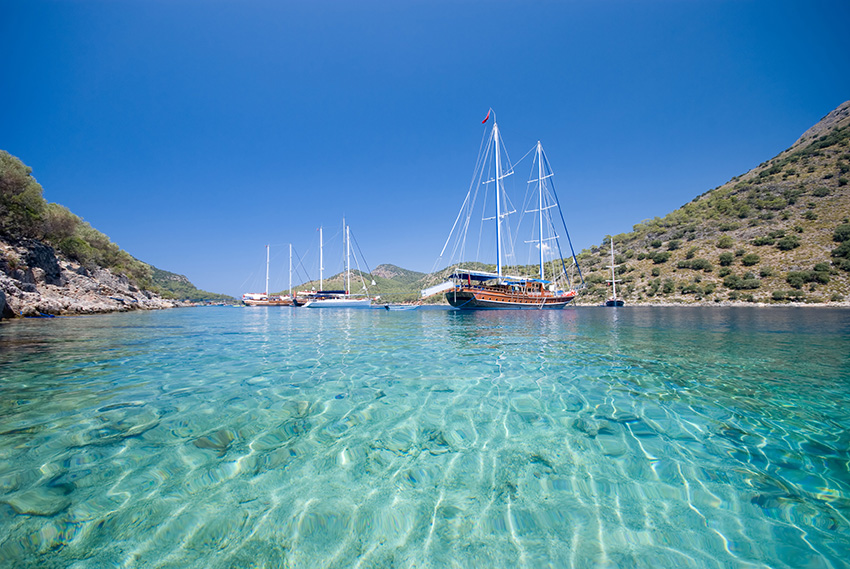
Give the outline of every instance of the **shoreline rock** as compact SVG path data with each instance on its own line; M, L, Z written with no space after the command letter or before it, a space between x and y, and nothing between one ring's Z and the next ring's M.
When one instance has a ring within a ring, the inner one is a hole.
M52 248L38 241L31 240L13 244L0 242L0 318L93 314L102 313L173 308L184 305L180 302L165 299L154 293L134 287L126 276L113 274L110 270L99 268L90 270L73 261L58 257Z

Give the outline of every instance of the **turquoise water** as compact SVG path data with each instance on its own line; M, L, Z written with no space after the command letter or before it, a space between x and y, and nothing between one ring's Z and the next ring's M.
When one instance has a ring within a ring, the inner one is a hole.
M830 309L756 308L583 308L541 312L349 311L221 307L3 323L0 328L0 562L3 567L395 567L399 568L474 567L703 567L840 568L850 564L850 312Z

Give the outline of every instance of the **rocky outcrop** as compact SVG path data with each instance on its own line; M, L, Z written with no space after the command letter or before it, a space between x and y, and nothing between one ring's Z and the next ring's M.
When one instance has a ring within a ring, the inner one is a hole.
M134 310L172 308L180 303L164 299L152 292L138 289L124 275L115 275L109 270L98 268L90 270L72 261L58 257L52 248L38 241L31 240L12 244L0 242L0 317L84 314Z

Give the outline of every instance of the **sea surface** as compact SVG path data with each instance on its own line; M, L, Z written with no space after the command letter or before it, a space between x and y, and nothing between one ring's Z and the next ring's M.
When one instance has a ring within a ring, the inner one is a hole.
M215 307L9 322L0 324L0 566L20 568L276 568L812 568L850 568L850 310L819 308L572 308L561 311L459 312L441 309L409 311Z

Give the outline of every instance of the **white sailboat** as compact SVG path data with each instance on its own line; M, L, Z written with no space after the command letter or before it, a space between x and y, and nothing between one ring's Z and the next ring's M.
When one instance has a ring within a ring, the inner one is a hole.
M343 238L345 242L346 257L345 266L345 290L323 290L323 240L322 227L319 228L320 234L320 289L315 292L309 293L301 306L305 308L370 308L372 299L364 294L351 294L350 245L350 228L343 219Z

